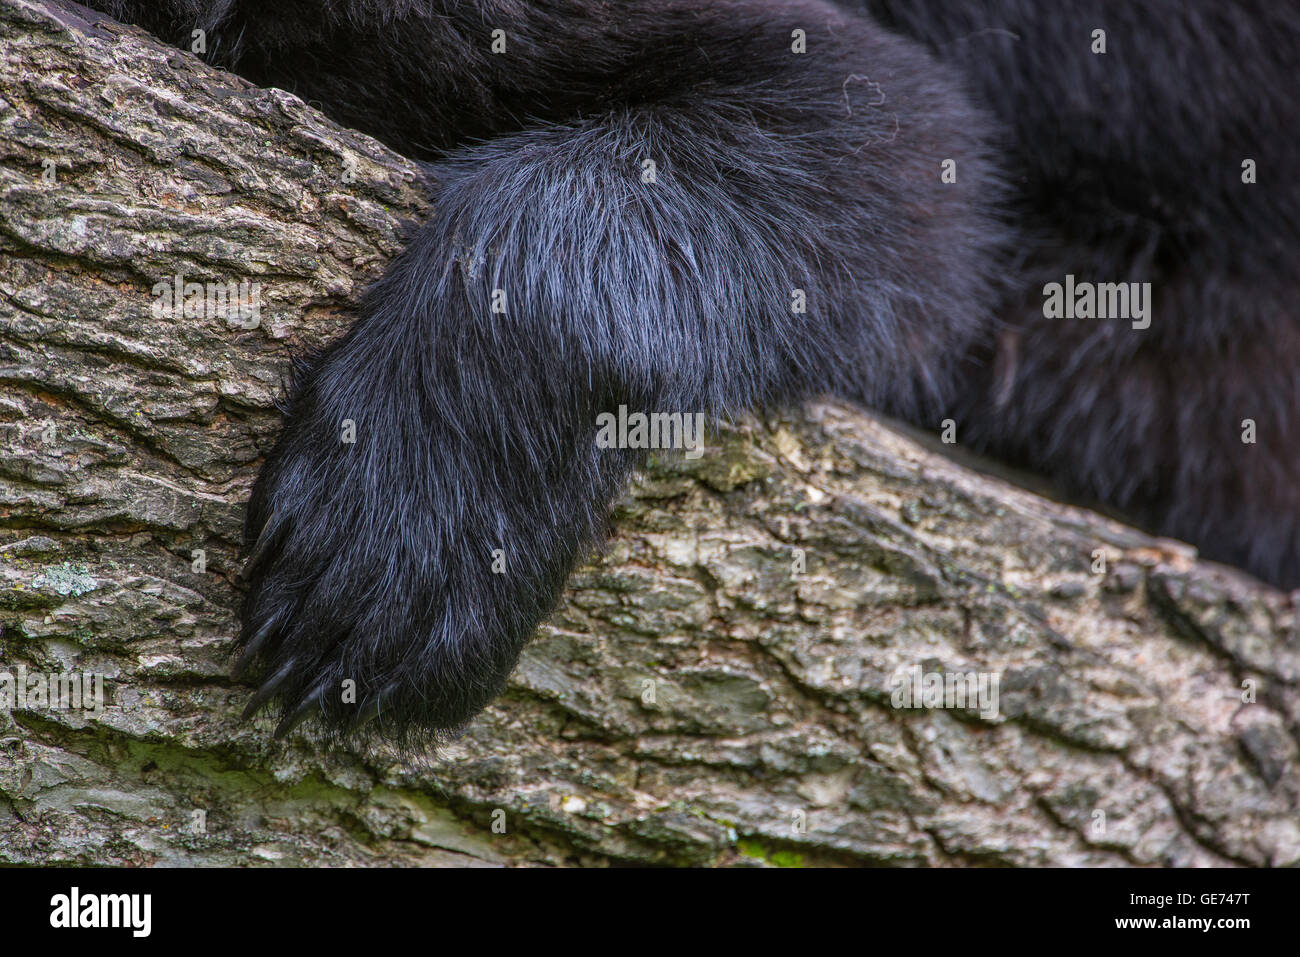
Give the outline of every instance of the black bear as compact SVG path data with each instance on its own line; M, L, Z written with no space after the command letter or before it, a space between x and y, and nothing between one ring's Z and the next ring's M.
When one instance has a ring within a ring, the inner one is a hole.
M1138 521L1286 587L1300 585L1300 320L1298 301L1300 9L1274 0L871 0L858 4L805 0L301 0L103 0L98 7L177 43L204 29L209 58L257 83L290 90L433 169L436 214L364 300L357 325L300 371L247 513L249 560L240 664L258 663L266 676L248 711L278 702L281 733L313 715L332 733L371 732L414 743L460 727L495 696L577 560L604 532L606 509L641 453L597 442L599 417L620 409L722 416L829 391L931 428L952 417L964 443L1052 476L1069 494L1121 508ZM338 690L354 679L359 702L345 705ZM340 442L342 421L355 422L355 442Z

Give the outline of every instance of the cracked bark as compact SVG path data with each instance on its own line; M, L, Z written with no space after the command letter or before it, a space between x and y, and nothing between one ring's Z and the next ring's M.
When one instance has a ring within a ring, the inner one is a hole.
M1162 541L975 471L860 411L829 402L729 428L701 460L656 460L617 506L617 533L606 552L574 575L564 602L526 652L507 694L439 757L413 763L386 752L323 751L306 731L274 744L266 724L235 721L249 689L228 679L241 504L278 424L273 404L290 352L329 340L348 325L350 306L429 209L419 169L364 136L338 128L288 93L257 89L186 54L54 0L2 0L0 101L0 435L0 669L105 674L109 704L98 714L27 706L0 719L0 861L97 863L585 863L1011 865L1294 864L1300 861L1300 641L1289 597ZM251 278L262 285L261 324L244 330L218 317L156 318L152 286L178 274L197 281ZM1000 711L893 708L890 678L910 668L998 675Z

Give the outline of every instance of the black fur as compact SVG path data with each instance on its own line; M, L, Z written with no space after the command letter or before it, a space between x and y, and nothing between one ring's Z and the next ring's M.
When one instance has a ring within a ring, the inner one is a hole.
M883 22L923 40L964 74L1012 137L1006 165L1018 188L1014 211L1026 242L1015 282L997 311L1008 327L975 351L953 410L964 442L1050 476L1075 495L1116 506L1157 532L1196 543L1205 556L1245 567L1277 585L1300 588L1300 176L1300 91L1283 77L1300 75L1300 6L1273 0L962 0L958 2L873 0L868 5ZM1066 275L1152 282L1155 309L1149 330L1135 331L1126 322L1044 319L1042 288ZM1108 53L1089 53L1088 40L1096 27L1107 30ZM1242 183L1242 161L1256 160L1258 183ZM1258 443L1242 444L1244 419L1256 422Z
M1047 472L1072 491L1130 509L1139 519L1281 584L1300 585L1300 386L1295 296L1297 210L1294 83L1300 11L1264 0L1112 0L1071 6L1025 0L878 0L845 10L817 0L642 0L222 2L106 3L107 9L174 40L203 25L212 58L260 83L291 89L335 117L433 165L436 215L366 298L358 324L298 379L282 435L255 488L246 526L254 545L241 646L268 676L249 709L278 700L284 730L315 714L334 732L366 728L408 742L461 726L496 695L575 562L602 535L606 508L639 456L595 447L596 414L617 408L726 414L823 392L842 394L930 427L955 414L965 441ZM1069 273L1100 281L1152 281L1158 311L1145 332L1116 321L1042 319L1042 286ZM1240 443L1241 418L1258 421L1259 445ZM1258 161L1259 184L1241 184L1241 159ZM1090 32L1107 29L1109 53L1091 53ZM943 160L957 160L957 183L940 181ZM807 53L792 53L792 30L807 31ZM343 680L356 681L358 704L342 703ZM490 52L494 29L505 30L506 53ZM792 311L792 290L806 291L807 313ZM505 290L506 313L491 311L492 290ZM339 440L347 419L356 422L356 444ZM492 573L493 549L504 550L505 574ZM656 182L642 181L644 160L656 163Z

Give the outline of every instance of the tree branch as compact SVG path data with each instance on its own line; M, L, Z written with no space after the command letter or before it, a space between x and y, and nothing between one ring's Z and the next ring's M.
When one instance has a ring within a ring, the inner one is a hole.
M236 723L249 689L228 679L242 502L279 424L273 403L291 352L326 342L348 326L350 306L430 210L420 169L371 140L336 126L288 93L261 89L66 2L0 0L5 69L0 79L0 381L0 624L0 672L103 674L109 703L98 712L14 706L0 735L0 861L96 863L486 863L1293 864L1300 862L1300 640L1288 597L1165 542L964 467L917 438L840 404L816 403L786 417L730 427L701 460L656 460L617 508L617 534L604 554L574 575L563 604L528 649L506 695L439 757L412 763L390 753L326 752L304 731L273 743L267 723ZM999 707L895 708L896 678L939 673L997 678ZM257 282L260 316L168 314L157 306L178 278L197 283Z

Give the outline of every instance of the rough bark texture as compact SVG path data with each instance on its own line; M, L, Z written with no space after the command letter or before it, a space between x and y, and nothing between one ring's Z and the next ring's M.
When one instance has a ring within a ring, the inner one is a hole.
M1293 864L1300 862L1300 642L1288 597L1164 542L968 469L857 410L815 403L784 419L736 425L702 459L656 461L617 507L617 533L607 552L575 575L563 604L528 649L506 695L437 758L323 751L307 730L274 744L266 724L235 721L250 689L228 679L241 504L279 422L273 405L291 350L326 341L345 327L357 293L400 248L411 223L430 212L418 168L282 92L257 89L182 52L53 1L1 0L0 269L0 670L103 673L110 701L99 715L29 706L0 718L0 862L249 864L584 863L1010 865ZM151 288L179 273L194 281L252 278L262 283L262 323L245 330L216 317L156 318ZM999 675L1000 713L892 707L890 677L909 668Z

